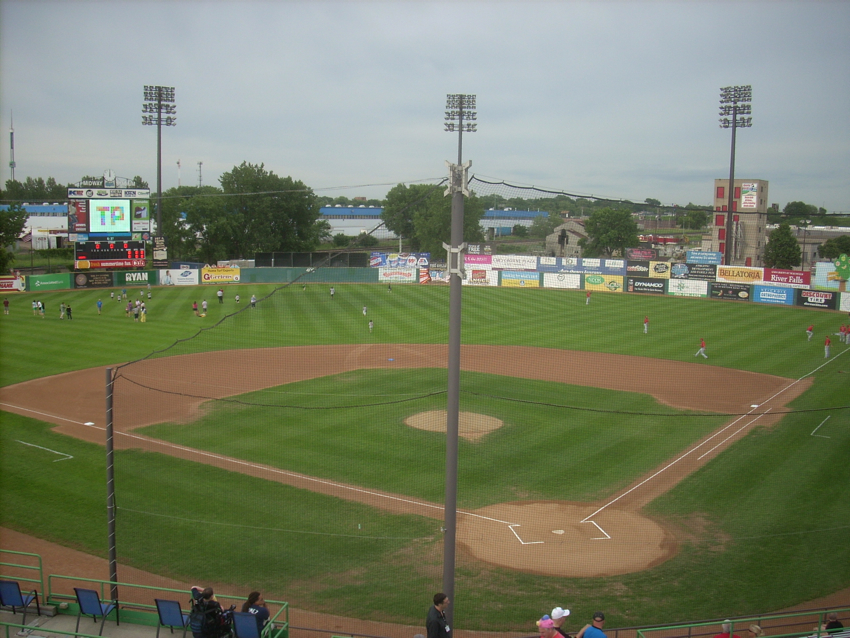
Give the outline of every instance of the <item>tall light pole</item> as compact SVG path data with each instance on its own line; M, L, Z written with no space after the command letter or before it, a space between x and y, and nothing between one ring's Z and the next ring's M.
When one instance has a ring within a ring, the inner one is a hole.
M162 170L161 145L161 126L176 126L176 114L175 91L174 87L144 85L144 101L142 111L142 125L157 126L157 195L158 193L156 216L157 225L156 234L162 235L161 215L162 201L161 176Z
M449 328L446 446L445 522L443 580L443 592L454 602L454 581L456 546L458 440L460 367L462 282L463 272L463 240L464 196L469 194L467 186L468 178L467 172L472 162L462 163L462 132L476 132L476 95L448 94L446 103L445 128L447 132L458 131L458 157L457 164L446 163L450 170L450 183L445 194L452 194L450 245L443 244L448 252L447 266L450 277L450 305ZM448 625L453 626L453 606L449 606L446 612Z
M752 117L737 117L751 114L752 89L750 85L743 86L732 86L721 88L720 101L720 128L732 128L730 175L728 187L728 199L726 221L726 233L724 257L724 264L731 265L733 256L733 212L734 188L736 129L751 127Z
M14 157L14 137L13 116L14 115L10 114L11 121L10 122L10 159L9 166L11 170L11 179L14 183L15 179L15 173L16 163Z

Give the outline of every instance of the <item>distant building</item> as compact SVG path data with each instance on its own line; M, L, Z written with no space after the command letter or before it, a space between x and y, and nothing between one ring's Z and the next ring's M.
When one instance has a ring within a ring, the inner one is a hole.
M33 243L36 250L61 247L68 239L68 203L50 203L36 204L25 203L21 205L29 215L22 230L20 240L28 244ZM9 205L0 205L0 210L8 210Z
M739 265L759 267L764 266L764 252L767 239L766 231L768 203L768 180L736 179L734 183L732 210L728 211L729 179L716 179L714 183L714 213L711 222L711 233L703 241L703 250L725 253L727 243L731 241L731 265ZM729 213L733 216L732 236L727 238L726 220Z
M587 234L583 220L575 219L569 219L562 224L555 228L554 232L546 237L545 242L545 249L547 255L559 257L580 257L582 252L581 248L578 244L579 240L587 238Z

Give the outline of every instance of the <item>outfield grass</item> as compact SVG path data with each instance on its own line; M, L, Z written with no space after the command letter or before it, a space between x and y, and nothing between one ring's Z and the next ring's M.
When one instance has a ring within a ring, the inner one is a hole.
M463 342L552 347L638 355L694 362L700 336L707 338L710 360L698 362L797 378L814 372L815 384L793 404L798 411L770 430L758 429L650 505L648 513L676 528L683 544L678 556L645 572L617 577L574 579L542 578L459 560L455 616L461 627L529 631L528 620L559 604L572 607L577 627L596 607L605 609L612 626L755 613L784 607L850 586L850 463L850 418L846 408L850 375L836 373L846 366L843 345L833 342L835 360L823 369L822 334L837 331L842 315L801 309L699 300L597 294L586 307L583 294L564 291L465 288ZM151 453L118 451L119 557L136 566L194 582L207 579L273 592L299 606L338 614L416 624L441 579L441 536L432 519L390 516L314 494ZM510 495L597 499L696 434L675 426L682 416L616 431L622 420L613 414L553 419L551 413L500 401L481 402L468 391L493 379L464 373L461 409L503 414L508 425L479 444L461 442L461 501L471 507ZM135 324L101 290L41 294L51 313L45 320L31 316L31 295L12 296L12 314L0 323L3 385L75 369L134 360L193 335L236 309L229 286L227 303L219 308L212 288L155 289L148 324ZM319 285L288 288L198 338L165 350L164 355L217 349L336 343L446 343L449 290L443 287L338 285L335 300ZM347 424L344 411L310 427L329 444L322 458L303 452L315 448L304 423L279 429L277 446L255 441L249 419L211 413L203 424L149 429L163 438L188 441L225 454L327 473L352 483L398 485L401 492L411 491L410 472L422 479L417 495L440 501L440 435L385 428L409 407L371 414L372 431L346 445L330 435ZM2 524L105 556L104 468L102 448L53 433L45 424L2 412ZM499 396L534 393L558 405L648 408L648 398L513 381L496 384ZM439 388L445 372L422 370L392 379L393 392ZM335 385L331 378L278 389L298 401ZM19 439L75 456L75 460L55 463L48 453L18 444ZM383 371L353 376L352 384L375 388ZM216 539L214 558L198 550L200 537L213 531ZM264 297L272 286L238 286L243 306L252 293ZM64 299L74 306L74 322L58 320L58 304ZM207 318L192 317L191 302L212 301ZM370 336L361 309L365 304L376 325ZM388 453L390 469L376 474L373 466ZM537 462L554 476L542 479L533 472ZM807 343L804 328L814 322L816 338ZM333 531L331 537L302 533L306 529ZM643 315L650 315L650 334L642 335ZM104 298L104 315L96 316L96 298ZM281 424L294 418L281 407ZM810 435L830 415L818 432L830 439ZM441 407L439 398L421 407Z

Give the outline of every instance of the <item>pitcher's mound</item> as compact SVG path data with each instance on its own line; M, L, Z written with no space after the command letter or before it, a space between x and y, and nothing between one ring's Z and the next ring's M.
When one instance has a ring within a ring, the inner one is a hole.
M502 427L503 423L500 419L470 412L460 412L458 420L459 436L471 441L476 441L490 432ZM405 419L404 423L411 427L428 431L446 433L447 412L443 409L415 414Z

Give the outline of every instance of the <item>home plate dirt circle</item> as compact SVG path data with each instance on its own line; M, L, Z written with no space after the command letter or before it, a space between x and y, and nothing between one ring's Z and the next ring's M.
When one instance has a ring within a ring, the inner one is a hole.
M468 512L458 512L457 541L470 555L488 564L545 575L582 577L605 576L630 573L642 570L664 561L675 555L677 546L674 537L656 522L638 513L610 508L593 516L592 521L585 521L597 508L589 505L555 501L523 501L494 505Z

